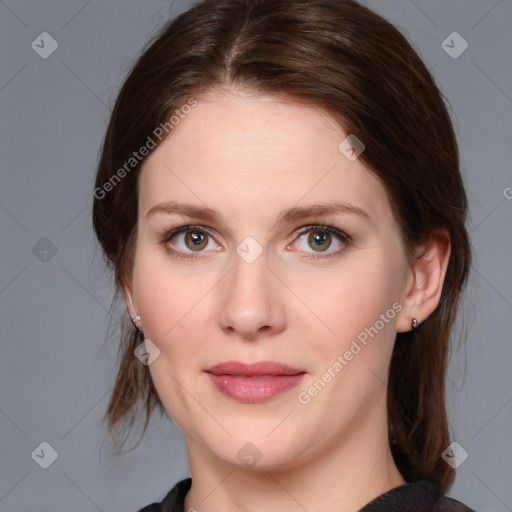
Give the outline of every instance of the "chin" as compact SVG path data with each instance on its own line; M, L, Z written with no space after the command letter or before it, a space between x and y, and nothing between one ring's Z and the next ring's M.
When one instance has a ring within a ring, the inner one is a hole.
M221 459L227 463L241 469L245 469L257 472L283 470L290 468L298 463L298 458L303 450L300 449L301 443L298 435L294 437L293 433L284 431L279 434L274 432L268 435L269 430L267 429L258 434L253 431L251 435L242 431L222 445L210 445L210 449Z

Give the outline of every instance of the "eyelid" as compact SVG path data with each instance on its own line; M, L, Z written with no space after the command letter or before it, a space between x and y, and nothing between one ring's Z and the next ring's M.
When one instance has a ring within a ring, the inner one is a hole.
M204 232L213 238L215 238L212 233L212 229L204 226L194 225L184 225L173 228L166 231L162 238L162 242L167 242L175 235L184 232L197 230L196 231Z
M347 243L352 239L349 235L343 231L333 226L326 224L312 224L304 227L298 234L299 237L305 234L315 230L329 232L327 233L333 234L339 237L343 242Z

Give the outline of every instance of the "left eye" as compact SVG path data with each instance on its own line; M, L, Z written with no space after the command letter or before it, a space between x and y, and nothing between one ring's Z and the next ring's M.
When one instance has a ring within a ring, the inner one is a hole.
M211 245L215 246L212 238L209 233L198 229L176 232L173 237L173 245L179 250L186 252L192 251L193 252L200 252L207 249L211 249L214 247L208 247Z
M327 226L312 226L301 232L298 239L293 243L298 245L298 250L305 252L312 252L307 249L313 249L313 252L321 253L325 252L334 245L335 247L333 251L329 251L329 253L336 252L336 248L341 249L349 242L349 236L334 228Z

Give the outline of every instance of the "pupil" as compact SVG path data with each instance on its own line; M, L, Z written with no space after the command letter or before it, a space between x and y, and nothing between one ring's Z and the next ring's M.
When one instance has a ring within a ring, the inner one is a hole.
M311 233L309 237L309 241L313 243L316 248L325 249L326 249L330 246L330 242L329 239L330 235L324 232L319 231L317 232Z
M201 235L197 233L193 233L191 236L192 240L194 244L198 244L202 242L202 235Z
M315 242L319 245L320 245L325 242L325 235L318 235L318 233L315 237Z
M189 248L194 250L198 250L204 248L205 242L205 235L199 232L188 232L186 235L186 243L189 244Z

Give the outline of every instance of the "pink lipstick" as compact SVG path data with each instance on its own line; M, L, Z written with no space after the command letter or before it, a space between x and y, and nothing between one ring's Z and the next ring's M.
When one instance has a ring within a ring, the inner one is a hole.
M212 382L219 391L236 400L247 403L256 403L265 401L298 385L306 372L277 362L265 361L250 364L234 361L226 361L205 370Z

